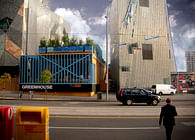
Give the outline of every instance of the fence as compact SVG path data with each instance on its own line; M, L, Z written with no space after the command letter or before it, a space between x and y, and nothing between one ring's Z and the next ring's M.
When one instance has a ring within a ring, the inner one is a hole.
M0 81L0 91L18 91L19 89L19 79L17 78L13 78L9 80L4 79Z

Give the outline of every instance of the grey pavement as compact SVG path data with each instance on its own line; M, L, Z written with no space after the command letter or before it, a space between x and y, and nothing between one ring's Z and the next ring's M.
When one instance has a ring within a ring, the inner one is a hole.
M42 95L34 94L32 98L29 94L23 94L23 95L20 99L19 95L19 91L0 91L0 100L31 100L38 101L42 100L53 101L81 101L87 102L87 101L91 102L95 101L104 102L106 101L111 102L117 102L116 96L115 93L109 93L108 96L108 100L106 100L106 93L102 93L101 99L99 98L97 98L97 94L93 96L89 97L77 96L67 96L49 95ZM165 101L167 97L173 98L171 99L174 101L186 101L184 100L191 101L195 101L195 94L181 93L179 93L175 95L165 96L161 96L161 101Z
M45 105L49 107L50 115L62 115L71 116L69 115L76 116L113 116L117 117L136 116L159 116L160 111L161 109L161 105L155 106L123 106L119 104L118 103L115 94L111 93L110 93L108 97L108 101L106 104L106 94L104 93L101 100L97 100L97 95L90 97L67 96L45 95L35 95L31 100L28 94L24 94L22 98L19 98L19 93L17 92L0 92L0 104L6 101L7 100L14 100L12 101L23 103L20 105L27 105L20 101L24 101L23 100L26 102L39 101L48 101L41 104L45 107ZM166 98L168 97L172 98L174 102L183 102L187 101L191 104L187 106L183 106L181 105L177 106L177 109L179 116L191 116L189 115L195 116L195 106L192 104L195 100L195 94L180 94L182 93L174 95L166 96L161 96L162 105L163 105ZM57 102L65 104L61 106L54 106L50 104L52 101ZM16 105L17 104L13 104L14 112L20 104ZM101 105L96 105L99 101ZM9 101L8 103L3 105L9 105ZM61 101L67 101L65 102L59 102ZM84 103L88 105L83 105Z

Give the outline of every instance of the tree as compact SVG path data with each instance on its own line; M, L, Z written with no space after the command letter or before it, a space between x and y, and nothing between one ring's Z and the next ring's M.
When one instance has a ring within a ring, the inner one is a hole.
M41 73L40 78L40 83L50 83L50 79L52 78L52 75L50 71L49 70L45 70Z
M63 44L65 46L69 46L69 40L70 42L68 35L66 34L64 34L62 38Z

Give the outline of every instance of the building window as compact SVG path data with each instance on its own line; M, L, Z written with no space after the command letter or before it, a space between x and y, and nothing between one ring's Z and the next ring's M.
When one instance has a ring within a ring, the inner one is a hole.
M129 44L128 47L128 54L133 54L133 48L138 48L138 43L132 43L134 44Z
M6 31L8 30L10 26L13 21L11 18L6 17L0 20L0 30L1 28L4 32L8 32Z
M121 71L124 72L129 72L129 70L130 72L129 67L125 66L121 66Z
M149 7L149 0L139 0L139 5L142 7Z
M142 51L143 59L152 60L153 58L152 48L152 44L142 44Z

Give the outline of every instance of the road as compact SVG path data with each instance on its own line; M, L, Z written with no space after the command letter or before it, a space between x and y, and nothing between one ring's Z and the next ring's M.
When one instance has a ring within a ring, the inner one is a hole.
M165 103L165 99L169 97L173 98L173 103L176 107L179 116L176 119L176 125L174 129L173 136L173 140L181 140L185 139L187 140L191 140L195 138L195 94L193 95L185 95L163 96L163 101L157 106L148 106L145 104L135 104L131 106L125 106L120 103L116 101L104 102L100 102L89 100L80 101L78 100L66 100L62 101L60 100L56 101L52 100L48 101L40 100L0 100L0 105L6 106L8 105L13 106L15 112L18 106L47 106L50 112L49 131L50 140L65 140L63 139L72 140L130 140L151 140L156 139L161 140L165 139L165 134L164 127L158 127L158 121L161 108Z
M104 117L74 116L53 116L53 114L50 118L50 139L55 140L62 140L66 139L71 140L157 140L155 139L161 140L165 140L165 134L164 127L158 127L158 117L126 117L120 117L122 118L104 116ZM172 135L173 140L194 140L195 136L194 129L195 131L195 116L192 118L177 118L176 121L177 124L174 129L173 136Z

